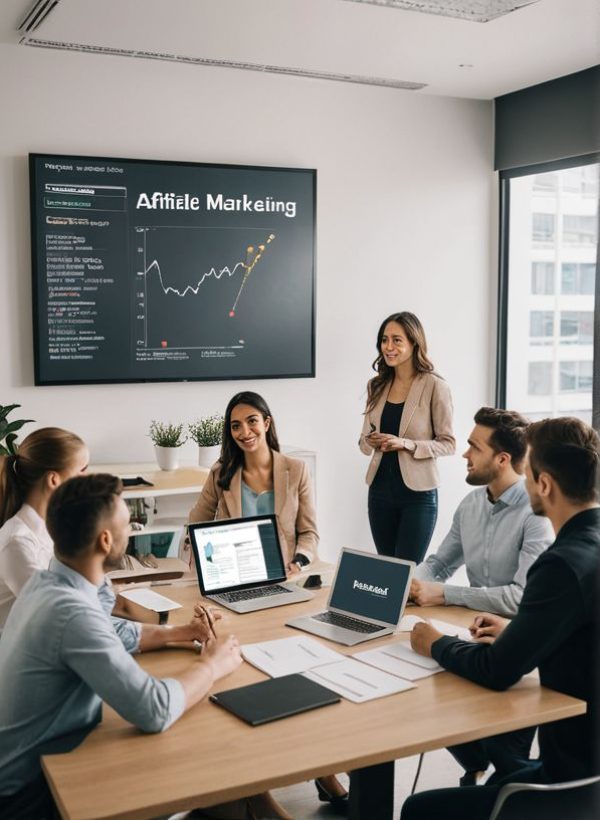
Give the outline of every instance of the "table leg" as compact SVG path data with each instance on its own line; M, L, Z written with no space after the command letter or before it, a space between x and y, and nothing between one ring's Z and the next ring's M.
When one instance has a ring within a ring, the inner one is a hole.
M350 772L349 820L392 820L394 804L394 760L386 763L360 769Z

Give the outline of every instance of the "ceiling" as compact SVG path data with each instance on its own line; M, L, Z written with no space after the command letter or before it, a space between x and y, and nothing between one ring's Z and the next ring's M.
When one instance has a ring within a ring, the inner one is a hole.
M121 50L125 56L104 59L127 59L133 56L159 54L161 59L191 59L198 62L231 61L252 70L338 74L391 83L425 84L425 88L412 93L487 99L596 65L600 60L600 3L596 0L539 0L501 17L482 23L394 8L375 2L348 2L344 0L61 0L28 39L22 40L17 27L31 7L34 0L4 0L0 5L0 42L53 48ZM203 71L202 64L189 66L189 71ZM329 81L297 79L301 82Z

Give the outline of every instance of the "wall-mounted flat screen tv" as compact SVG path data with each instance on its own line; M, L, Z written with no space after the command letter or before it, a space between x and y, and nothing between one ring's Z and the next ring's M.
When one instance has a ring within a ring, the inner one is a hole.
M300 377L314 377L315 227L316 170L30 154L35 381L38 385Z

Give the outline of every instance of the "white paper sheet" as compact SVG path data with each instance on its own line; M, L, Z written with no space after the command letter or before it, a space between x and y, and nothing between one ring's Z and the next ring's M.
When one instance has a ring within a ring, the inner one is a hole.
M181 608L182 605L147 588L138 588L129 590L122 590L119 594L123 597L148 609L159 612L163 612Z
M442 620L432 618L428 619L414 615L405 615L400 622L398 632L411 632L417 622L428 622L436 629L445 635L458 637L462 640L471 641L472 637L468 628L462 628L458 626Z
M415 688L412 683L351 658L347 658L340 662L318 667L304 673L304 676L331 689L352 702L360 703Z
M300 636L245 645L240 648L244 659L272 677L278 677L295 673L300 673L321 665L343 660L344 656L337 652L308 637Z
M440 671L441 668L433 658L424 657L413 651L408 641L399 641L390 643L381 647L387 654L407 662L425 669Z
M376 649L367 650L354 654L354 658L405 680L414 681L436 674L444 670L436 664L437 668L426 668L407 661L393 654L389 654L383 647Z

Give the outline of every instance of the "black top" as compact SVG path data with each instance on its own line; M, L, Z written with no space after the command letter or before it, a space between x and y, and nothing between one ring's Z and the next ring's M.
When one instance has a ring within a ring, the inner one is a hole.
M382 458L373 483L376 487L391 480L395 482L399 481L403 483L400 470L397 450L382 452ZM404 406L404 402L400 403L393 403L386 401L382 413L380 424L380 432L383 433L398 436Z
M554 782L582 778L600 773L600 769L595 752L598 700L598 571L600 563L600 508L580 512L564 524L555 541L536 561L530 569L518 614L492 645L464 642L446 636L433 643L432 656L445 668L477 683L499 690L507 688L538 666L541 681L545 687L588 701L587 715L543 725L539 730L540 757L549 780Z

